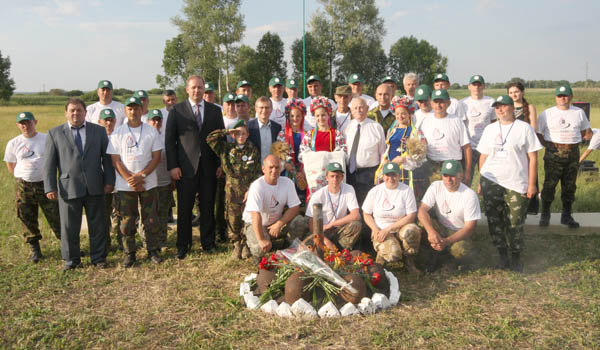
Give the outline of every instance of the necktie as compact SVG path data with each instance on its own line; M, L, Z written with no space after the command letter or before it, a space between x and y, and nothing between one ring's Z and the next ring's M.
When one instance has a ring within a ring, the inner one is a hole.
M354 138L349 161L349 171L351 174L355 172L357 167L357 161L356 156L357 154L358 144L360 140L360 123L359 125L358 123L356 132Z
M75 143L81 155L82 153L83 155L83 148L82 139L80 133L80 129L84 127L82 126L80 127L71 127L71 129L76 130L76 134L74 138Z
M202 105L198 104L196 110L196 119L198 126L200 132L202 128L202 119L201 110L201 106Z

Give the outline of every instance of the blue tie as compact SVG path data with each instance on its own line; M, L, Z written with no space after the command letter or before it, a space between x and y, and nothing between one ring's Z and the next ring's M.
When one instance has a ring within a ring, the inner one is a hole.
M72 127L70 128L76 130L76 134L74 138L75 143L81 155L82 153L83 155L83 148L82 139L80 133L80 129L84 127L84 125L80 126L82 127Z

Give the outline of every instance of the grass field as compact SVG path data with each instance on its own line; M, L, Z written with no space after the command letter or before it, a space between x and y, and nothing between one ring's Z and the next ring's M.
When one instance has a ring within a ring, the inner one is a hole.
M0 349L384 349L600 349L600 235L583 237L528 233L525 238L524 274L493 270L497 257L488 235L475 235L477 271L438 273L418 278L409 275L396 264L388 268L398 276L403 295L398 307L372 316L302 322L270 317L260 312L246 310L238 294L240 279L257 268L247 261L241 262L230 259L230 246L221 245L216 254L205 255L199 247L199 233L195 231L193 252L185 261L175 259L175 232L170 231L166 262L158 266L149 263L141 251L141 262L132 269L120 268L121 254L113 251L108 258L109 268L101 271L90 266L89 257L83 258L84 268L67 274L61 272L60 245L50 232L45 220L41 219L43 234L42 249L46 258L36 265L27 264L28 248L24 245L14 207L14 181L4 166L0 175ZM49 106L0 106L0 119L8 124L0 133L0 149L3 153L7 141L19 133L14 123L15 114L24 110L32 111L39 120L38 129L42 131L64 122L63 108L58 104ZM576 211L599 211L598 175L579 179ZM530 100L546 101L535 105L540 112L552 103L552 90L531 91ZM592 125L600 128L600 109L592 108ZM160 98L152 95L151 106L160 107ZM488 95L495 97L504 92L488 91ZM600 161L600 154L592 153L591 159ZM82 246L87 250L87 239L82 237Z

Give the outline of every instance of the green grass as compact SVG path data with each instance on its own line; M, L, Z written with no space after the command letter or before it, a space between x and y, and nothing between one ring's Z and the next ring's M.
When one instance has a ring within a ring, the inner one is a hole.
M84 268L67 274L61 272L60 244L52 235L44 219L40 219L43 233L42 248L45 258L37 266L26 262L29 252L23 241L14 208L14 181L4 167L0 175L0 349L366 349L600 349L600 235L582 237L532 233L525 235L524 274L493 270L498 257L487 234L474 236L476 271L439 273L417 278L394 266L390 269L398 276L402 297L399 307L367 317L311 321L295 321L271 317L260 312L246 310L238 294L239 284L243 277L257 268L248 262L230 260L231 247L222 245L214 256L202 254L199 245L199 233L194 231L194 250L185 261L175 259L175 232L170 232L166 261L159 266L151 265L140 250L138 265L131 269L120 268L121 254L113 252L108 256L109 269L99 271L89 265L89 257L84 258ZM39 119L39 130L43 131L64 121L62 106L0 107L0 119L8 122L6 128L0 132L0 142L3 151L7 141L19 133L13 123L16 114L23 109L33 111ZM580 179L576 205L587 200L597 208L597 178ZM84 251L88 249L87 235L83 233L82 244ZM152 106L159 106L159 98L152 97Z

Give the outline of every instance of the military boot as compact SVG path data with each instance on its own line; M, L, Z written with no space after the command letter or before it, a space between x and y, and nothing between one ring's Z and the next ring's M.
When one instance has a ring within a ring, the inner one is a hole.
M422 271L417 268L415 261L415 255L405 255L405 259L404 264L409 273L419 276L422 275Z
M251 255L249 248L245 242L241 244L243 244L241 255L241 259L247 259L252 256Z
M497 266L498 269L507 270L510 268L510 264L508 256L508 253L506 248L498 248L500 260L498 265Z
M34 241L28 244L30 244L32 254L29 258L29 261L33 263L37 263L39 260L43 258L41 251L40 244L39 246L39 241Z
M550 211L551 202L549 201L542 201L542 210L539 223L539 226L544 227L550 226L549 225L550 220L551 216Z
M523 266L520 260L520 253L518 252L513 252L511 256L510 265L510 269L513 271L518 272L522 272L523 270Z
M439 267L441 258L441 253L436 251L432 251L430 255L428 263L426 268L426 272L431 273L435 272Z
M574 219L571 214L572 212L572 203L570 202L564 202L563 205L562 213L561 218L561 224L567 225L570 228L579 228L580 224L574 220Z
M123 265L123 267L128 268L133 266L136 261L136 253L134 252L132 253L126 254L125 258L122 263Z
M242 247L241 242L237 241L235 242L234 243L234 247L232 253L232 258L237 259L242 259Z

